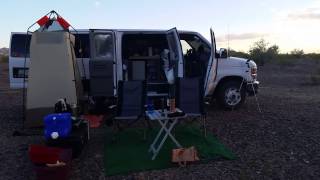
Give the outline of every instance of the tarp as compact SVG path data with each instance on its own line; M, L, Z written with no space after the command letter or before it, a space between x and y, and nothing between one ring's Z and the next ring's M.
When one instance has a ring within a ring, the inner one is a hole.
M79 72L77 68L73 46L75 39L73 35L67 32L60 31L62 32L33 32L30 47L30 67L29 71L27 95L26 112L26 127L35 127L43 125L43 117L50 113L53 113L54 109L54 105L58 99L66 98L68 103L73 104L77 104L77 99L82 95L81 82Z

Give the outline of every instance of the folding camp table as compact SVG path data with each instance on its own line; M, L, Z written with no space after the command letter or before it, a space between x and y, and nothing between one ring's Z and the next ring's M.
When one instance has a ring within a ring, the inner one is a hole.
M179 119L187 117L186 116L186 115L174 117L168 117L168 115L169 111L165 110L154 110L150 111L146 111L146 114L150 121L158 121L161 126L161 128L154 140L152 144L150 145L149 152L153 152L152 159L153 160L154 160L158 154L167 138L170 137L177 147L179 148L183 147L180 144L171 133L174 127L177 123ZM159 138L162 136L162 139Z

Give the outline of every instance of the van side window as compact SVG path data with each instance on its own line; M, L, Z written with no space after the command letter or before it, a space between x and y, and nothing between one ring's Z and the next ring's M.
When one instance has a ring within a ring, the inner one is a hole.
M96 59L100 59L113 60L114 47L113 46L113 38L112 34L96 34L94 35L95 51L95 57Z
M189 50L193 48L184 40L180 40L181 45L182 47L183 55L186 55L188 51L191 51Z
M193 51L198 52L199 50L203 52L205 55L210 56L211 52L211 47L202 39L199 36L191 34L180 34L180 41L183 46L184 43L188 50L192 49Z
M185 66L185 73L186 77L201 77L204 79L206 73L207 67L211 53L211 48L203 39L198 36L194 34L185 34L181 33L180 36L180 40L183 50L184 54Z
M11 40L11 45L10 49L11 53L11 57L25 57L25 53L26 53L26 57L30 57L30 47L31 35L28 35L27 42L27 47L26 44L26 39L27 35L25 34L13 34Z
M74 34L75 36L75 49L74 47L76 57L79 58L90 58L90 47L89 34ZM80 49L82 49L82 53L80 53Z

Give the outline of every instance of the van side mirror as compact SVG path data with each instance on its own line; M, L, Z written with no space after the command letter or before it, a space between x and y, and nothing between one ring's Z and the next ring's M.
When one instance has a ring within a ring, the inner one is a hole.
M227 58L228 56L228 50L224 48L220 48L219 53L220 58Z

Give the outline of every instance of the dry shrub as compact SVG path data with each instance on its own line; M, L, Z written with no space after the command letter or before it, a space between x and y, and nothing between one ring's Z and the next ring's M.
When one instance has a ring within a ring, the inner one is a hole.
M8 63L8 56L2 55L0 55L0 63Z
M320 68L318 68L316 72L312 74L311 74L310 78L312 86L313 85L320 85Z

